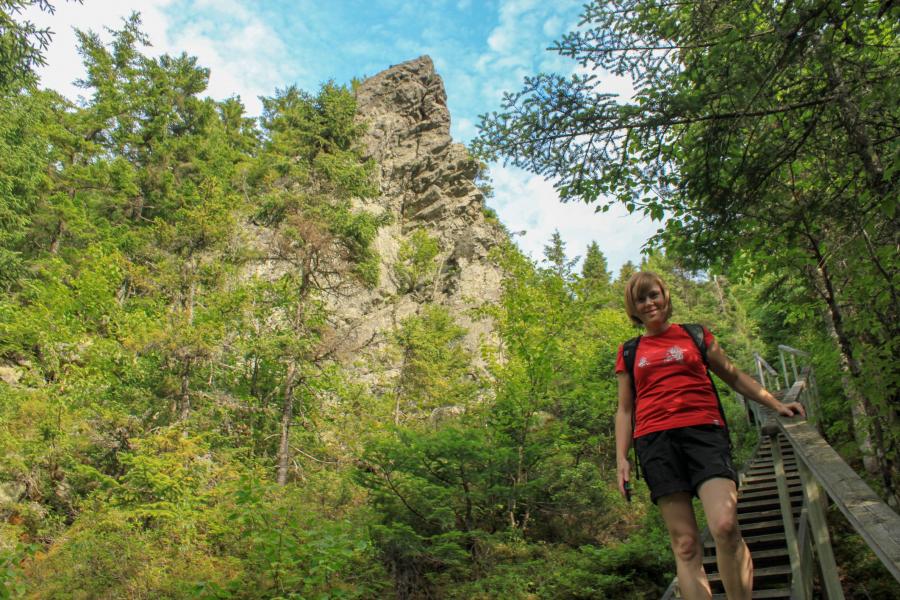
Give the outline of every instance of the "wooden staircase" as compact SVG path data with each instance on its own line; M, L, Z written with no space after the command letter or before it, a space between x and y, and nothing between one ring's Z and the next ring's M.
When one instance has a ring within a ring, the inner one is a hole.
M788 599L791 595L791 567L779 502L770 438L763 438L756 454L742 475L738 503L738 518L743 536L750 549L754 565L754 585L753 598ZM802 487L794 453L789 443L781 440L781 449L785 462L785 469L795 517L799 516L803 500ZM715 599L726 599L716 563L714 543L710 537L704 544L704 564Z
M760 443L753 457L741 474L737 513L742 534L750 549L754 564L753 598L806 600L820 597L843 600L844 595L829 537L825 508L829 500L900 584L900 517L847 465L810 422L805 419L779 417L756 403L747 403L748 417L760 433ZM800 401L812 418L819 412L815 380L809 366L798 373L793 356L806 354L786 346L779 346L780 352L790 352L794 380L790 388L773 394L786 403ZM706 530L704 534L704 565L715 598L726 598L716 563L714 544ZM757 355L758 372L765 388L779 389L766 380L766 374L778 374ZM676 577L662 596L663 600L679 597ZM785 381L791 381L783 353L781 359ZM792 529L785 530L785 518L794 523ZM783 469L776 478L779 463Z

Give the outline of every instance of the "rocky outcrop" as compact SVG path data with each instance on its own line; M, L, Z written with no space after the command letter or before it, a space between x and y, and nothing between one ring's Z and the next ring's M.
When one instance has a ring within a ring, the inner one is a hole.
M465 344L475 352L483 339L493 337L491 322L473 319L469 310L483 303L498 301L500 294L501 273L488 257L489 251L504 239L506 234L497 222L484 218L484 197L475 184L477 165L462 144L454 143L450 135L450 119L443 83L430 58L424 56L395 66L364 81L357 88L358 117L369 126L363 141L366 154L378 164L379 197L358 202L358 208L378 214L390 213L391 223L381 229L375 243L381 258L380 284L374 289L358 289L351 295L331 299L332 308L347 328L352 328L355 342L360 347L379 346L386 332L428 302L446 306L469 331ZM420 229L439 242L440 250L434 262L436 273L418 289L408 290L397 280L396 267L401 246L415 231Z

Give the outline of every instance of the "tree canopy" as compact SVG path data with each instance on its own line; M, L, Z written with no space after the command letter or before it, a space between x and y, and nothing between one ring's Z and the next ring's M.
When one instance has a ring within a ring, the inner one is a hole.
M579 63L577 75L538 74L526 79L521 91L505 94L502 110L482 117L476 148L486 156L502 159L553 179L563 201L582 200L605 210L615 201L665 223L655 240L693 268L736 269L748 275L769 276L770 289L791 305L786 322L818 316L821 327L832 332L844 367L851 376L846 391L868 417L855 420L860 434L876 436L884 484L893 496L898 480L895 458L898 436L895 409L900 379L896 361L898 332L898 185L900 181L900 79L900 8L895 2L814 0L787 3L746 0L725 3L626 0L588 3L577 30L562 37L551 49ZM634 98L619 98L603 91L603 72L632 78Z

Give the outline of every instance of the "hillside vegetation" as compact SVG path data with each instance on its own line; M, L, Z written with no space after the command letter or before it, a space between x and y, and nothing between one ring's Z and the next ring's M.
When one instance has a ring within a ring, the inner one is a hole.
M0 81L0 515L0 598L68 599L79 598L656 598L674 574L666 533L641 484L631 505L616 493L613 415L616 407L614 361L619 343L635 334L621 308L622 284L636 266L611 275L598 242L588 247L578 269L558 235L549 240L543 260L531 261L509 243L497 244L492 258L504 273L501 302L483 306L474 317L491 321L498 337L476 356L461 342L466 332L446 307L427 303L393 329L383 356L362 367L343 349L325 299L340 280L375 286L380 258L372 243L384 219L352 207L351 199L378 197L374 163L362 157L354 90L328 82L314 93L289 87L264 100L264 116L250 120L238 98L218 102L204 97L209 72L187 54L150 58L136 15L105 43L94 33L78 34L87 74L82 106L38 86L28 53L5 52ZM828 435L856 465L864 458L856 443L836 345L818 322L809 290L758 266L749 251L733 263L700 273L679 245L649 253L642 267L659 271L672 287L676 321L705 323L740 365L784 340L815 351ZM404 249L409 288L436 268L428 237ZM738 402L723 395L738 455L747 456L756 441ZM362 369L380 375L376 386L358 376ZM884 410L884 395L872 397L873 409Z

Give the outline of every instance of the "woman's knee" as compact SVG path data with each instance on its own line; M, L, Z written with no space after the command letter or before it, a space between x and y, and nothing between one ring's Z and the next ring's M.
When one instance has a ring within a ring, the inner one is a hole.
M737 517L734 513L727 513L714 516L708 520L708 525L713 538L718 546L724 545L729 546L735 545L739 543L741 539L741 535Z
M686 531L684 532L670 532L670 539L673 552L678 560L685 562L692 562L698 559L702 554L702 549L698 532Z

